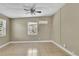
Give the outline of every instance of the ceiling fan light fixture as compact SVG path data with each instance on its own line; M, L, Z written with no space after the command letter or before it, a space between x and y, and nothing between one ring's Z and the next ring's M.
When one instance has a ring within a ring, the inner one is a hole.
M25 9L27 8L23 9L27 12L30 11L31 16L32 15L36 15L36 13L43 13L40 11L35 10L37 9L36 6L36 4L32 4L34 5L29 9ZM27 14L28 14L29 13L27 13Z

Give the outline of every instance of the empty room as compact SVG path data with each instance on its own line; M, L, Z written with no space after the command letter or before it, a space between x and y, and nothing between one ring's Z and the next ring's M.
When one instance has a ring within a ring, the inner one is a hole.
M0 3L0 56L78 56L79 54L79 3Z

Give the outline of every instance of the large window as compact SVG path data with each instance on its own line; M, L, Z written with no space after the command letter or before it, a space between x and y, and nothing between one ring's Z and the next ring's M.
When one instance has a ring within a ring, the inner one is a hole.
M0 19L0 37L2 37L6 36L6 20L2 19Z

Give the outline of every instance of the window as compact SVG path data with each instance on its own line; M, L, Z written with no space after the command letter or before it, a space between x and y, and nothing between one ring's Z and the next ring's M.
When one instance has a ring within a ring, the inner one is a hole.
M28 22L28 35L37 35L38 30L37 26L37 22Z
M6 20L2 19L0 19L0 37L2 37L6 36Z

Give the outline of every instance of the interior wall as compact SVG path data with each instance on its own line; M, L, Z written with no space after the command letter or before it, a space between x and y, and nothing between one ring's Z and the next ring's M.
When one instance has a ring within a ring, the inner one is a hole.
M11 40L14 41L40 41L43 40L41 41L46 40L50 40L51 38L50 37L51 23L51 17L29 17L25 18L19 18L11 19ZM30 35L32 36L28 35L28 25L27 27L28 22L38 22L42 20L44 20L48 21L48 24L39 24L38 27L38 31L39 31L37 35Z
M51 35L55 37L52 37L52 41L53 40L58 43L60 43L60 45L71 51L71 52L76 54L79 55L79 4L71 3L73 4L68 3L70 4L66 4L63 8L61 8L59 12L58 12L53 16L52 17L53 22L52 20L52 25L53 29L52 27L52 32L53 34ZM59 34L59 30L60 32L60 36ZM60 38L59 40L59 35L60 37ZM59 28L60 26L60 29Z
M78 4L72 3L74 4L68 4L63 8L61 10L61 34L62 44L65 44L67 49L76 54L79 55L79 4Z
M51 32L51 36L52 40L58 43L59 45L60 43L60 9L56 14L52 16L52 24L51 28L52 28Z
M0 45L2 45L10 41L10 20L5 16L1 14L0 13L0 18L6 20L6 36L2 37L0 37Z

